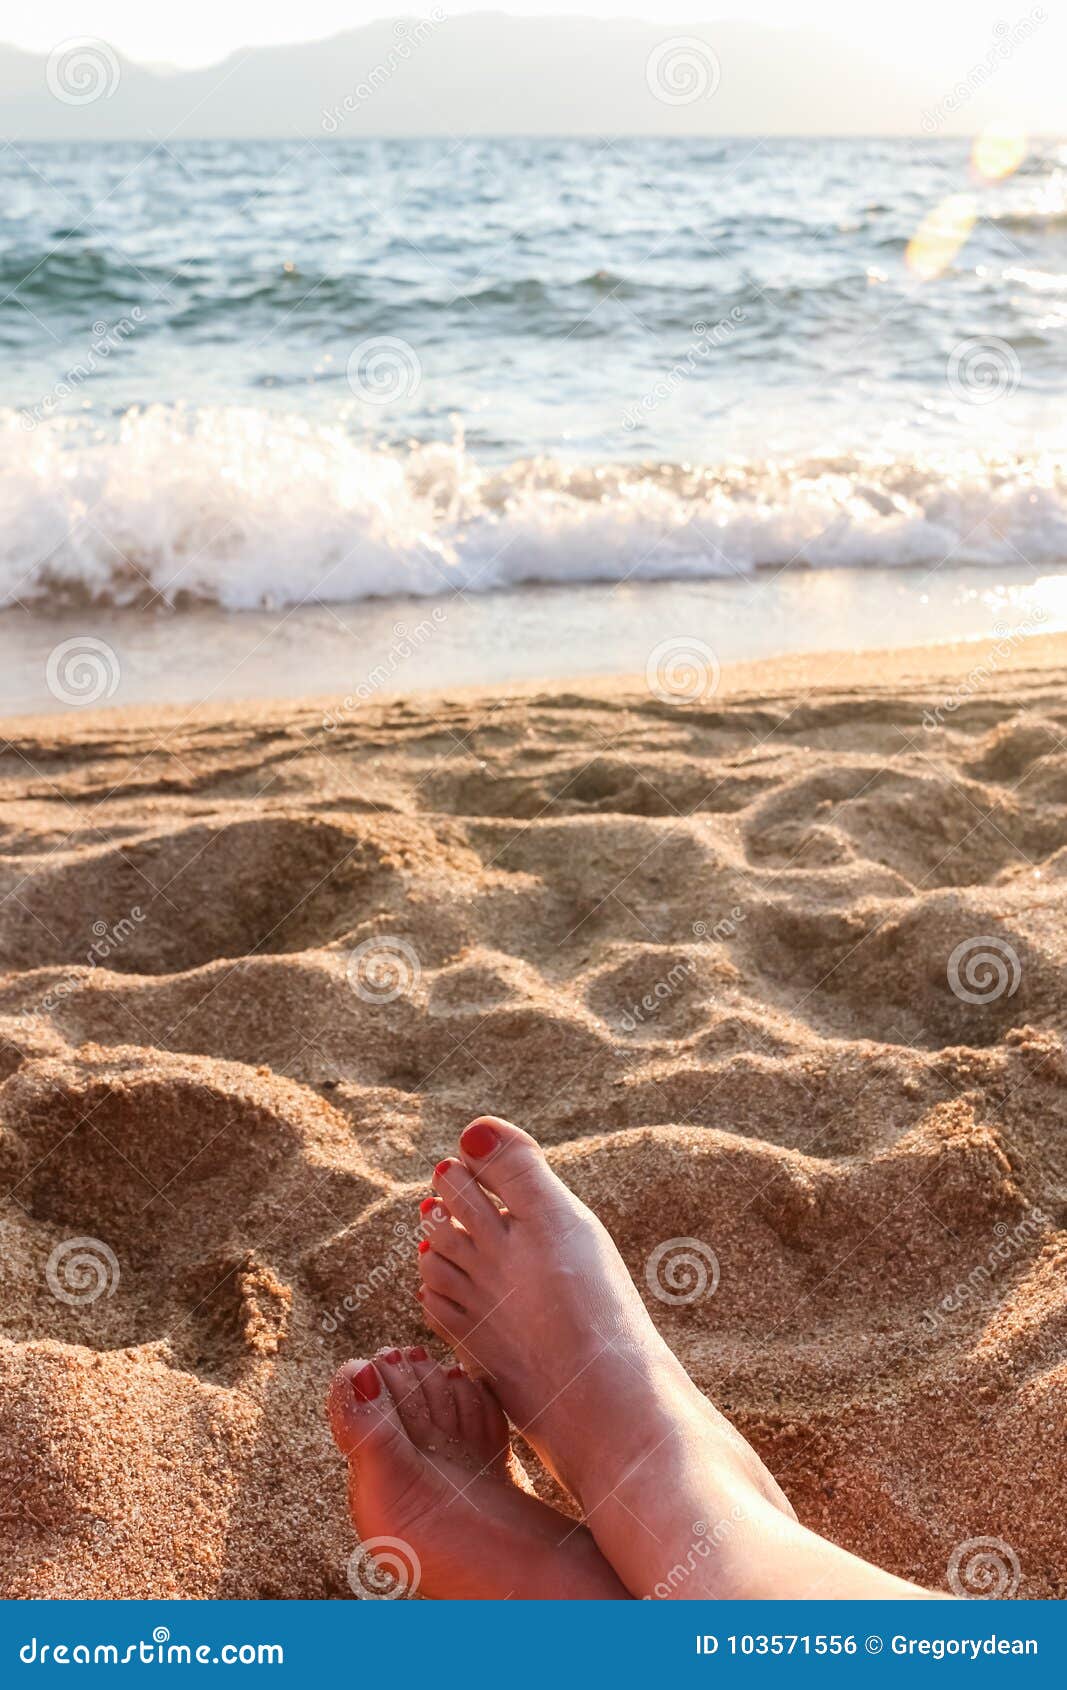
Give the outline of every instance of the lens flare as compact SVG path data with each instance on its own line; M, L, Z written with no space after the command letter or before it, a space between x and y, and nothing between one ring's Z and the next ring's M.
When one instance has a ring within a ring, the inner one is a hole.
M971 195L959 194L947 198L925 217L907 247L906 260L908 267L924 280L934 279L945 270L968 238L976 220L977 212L975 200Z
M974 140L972 151L972 165L977 175L986 180L998 180L1012 174L1024 160L1028 149L1027 138L1017 126L1002 122L989 124Z

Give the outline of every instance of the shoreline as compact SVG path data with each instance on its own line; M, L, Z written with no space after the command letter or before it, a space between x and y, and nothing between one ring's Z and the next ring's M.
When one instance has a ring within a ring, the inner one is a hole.
M722 664L714 690L701 700L677 699L678 709L714 708L717 701L753 699L795 690L878 688L906 684L924 688L964 680L977 672L988 676L988 689L1030 672L1039 675L1067 667L1067 631L1029 635L1015 643L1011 659L975 661L999 643L981 635L959 640L845 650L814 650ZM306 692L290 695L208 699L194 703L146 703L13 713L0 716L0 737L13 738L7 729L57 736L99 723L142 727L156 723L178 725L216 719L253 723L297 713L328 718L345 702L334 692ZM595 698L649 698L645 676L632 673L547 675L500 684L418 687L381 693L357 704L345 715L373 718L376 711L390 711L399 701L431 712L434 705L532 699L564 690ZM666 709L676 701L664 699ZM970 696L980 696L980 685Z
M860 653L891 643L896 650L927 647L932 629L943 644L1010 646L1067 627L1067 580L1020 565L1007 569L964 567L941 573L915 568L792 570L746 578L551 585L423 599L383 598L336 605L306 604L275 611L229 611L210 606L164 614L100 609L43 617L21 609L0 615L0 715L61 714L66 706L194 704L206 699L299 699L308 696L385 700L419 691L427 696L478 687L495 691L613 679L694 661L725 669L767 662L799 662L809 654Z

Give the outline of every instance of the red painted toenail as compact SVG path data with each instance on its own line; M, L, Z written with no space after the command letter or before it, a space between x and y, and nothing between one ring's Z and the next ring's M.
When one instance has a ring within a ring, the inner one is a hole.
M436 1178L440 1178L447 1174L451 1164L449 1158L438 1163L434 1171Z
M424 1296L424 1288L420 1285L416 1290L416 1297L420 1300L422 1300Z
M360 1402L370 1402L378 1396L380 1388L380 1382L376 1371L373 1365L367 1364L353 1376L351 1383L354 1396Z
M435 1208L436 1202L435 1197L429 1196L420 1203L420 1214L424 1216L428 1214Z
M384 1359L387 1363L395 1365L399 1363L401 1359L400 1351L396 1349L392 1349L384 1354Z
M466 1128L460 1138L461 1148L469 1155L477 1159L485 1158L496 1148L499 1142L498 1135L488 1123L483 1121L476 1121Z
M430 1242L425 1239L421 1239L418 1244L418 1252L420 1255L426 1253L430 1248Z
M447 1375L448 1379L454 1379L463 1377L463 1370L461 1366L454 1366L448 1370Z
M411 1360L418 1361L424 1361L428 1359L428 1354L424 1347L420 1346L416 1346L409 1350L409 1356Z

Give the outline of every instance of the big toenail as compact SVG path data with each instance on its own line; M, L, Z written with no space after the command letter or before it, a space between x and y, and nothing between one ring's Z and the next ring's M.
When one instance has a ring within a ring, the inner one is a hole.
M424 1361L428 1359L428 1354L424 1347L420 1346L416 1346L409 1350L409 1356L411 1360L418 1361Z
M485 1121L476 1121L466 1128L460 1138L461 1148L468 1154L477 1159L487 1157L499 1144L498 1134Z
M359 1402L371 1402L379 1395L380 1383L376 1370L372 1364L366 1364L353 1377L351 1382L354 1395Z
M440 1178L447 1174L451 1165L449 1158L437 1164L434 1171L436 1178Z
M457 1365L449 1369L446 1376L450 1379L454 1379L463 1377L463 1371L462 1367Z
M424 1216L430 1213L435 1207L436 1201L434 1197L429 1196L420 1203L420 1214Z
M418 1254L425 1254L430 1248L430 1242L425 1239L421 1239L418 1244Z
M384 1359L387 1363L395 1365L399 1363L401 1359L400 1351L395 1348L385 1353Z

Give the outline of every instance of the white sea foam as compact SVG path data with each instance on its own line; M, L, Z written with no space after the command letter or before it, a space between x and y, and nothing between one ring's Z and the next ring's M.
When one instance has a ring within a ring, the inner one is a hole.
M694 465L611 463L578 468L549 457L488 469L457 444L388 451L363 442L341 428L262 409L151 407L129 413L107 434L58 420L29 428L18 412L0 412L0 603L203 601L236 610L313 601L349 602L380 595L478 592L523 583L725 576L763 568L1060 564L1067 558L1067 460L1047 453L1027 460L970 456L919 461L852 456Z

